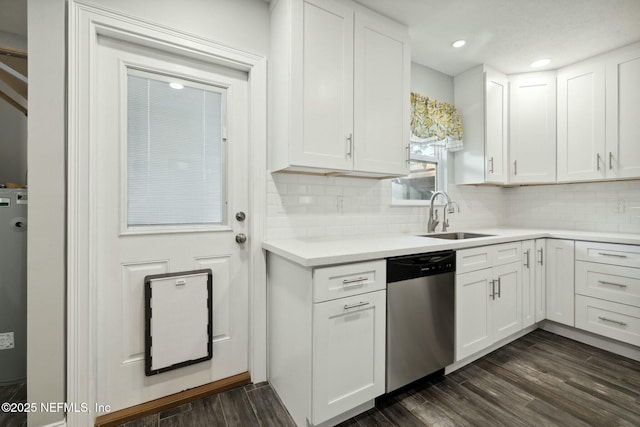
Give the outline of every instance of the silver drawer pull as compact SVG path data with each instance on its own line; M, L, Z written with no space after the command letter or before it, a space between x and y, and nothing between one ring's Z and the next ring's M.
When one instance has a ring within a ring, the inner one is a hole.
M627 288L627 285L615 283L614 282L602 281L599 280L598 283L603 285L607 285L616 286L622 288Z
M614 257L619 258L627 258L627 256L625 255L613 254L600 252L597 254L604 256Z
M599 316L598 318L603 321L604 321L617 324L621 326L627 326L627 324L626 322L610 319L605 317Z
M369 305L369 302L359 302L359 303L348 305L344 305L344 310L347 310L355 308L364 306Z
M357 277L359 278L351 279L344 279L343 281L343 285L355 284L363 282L368 280L368 278L364 277Z

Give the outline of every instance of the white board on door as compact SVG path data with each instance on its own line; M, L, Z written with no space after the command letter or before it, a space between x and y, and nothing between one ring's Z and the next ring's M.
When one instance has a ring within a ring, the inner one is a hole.
M212 359L212 269L190 271L146 276L145 281L146 327L145 340L145 374L149 376Z

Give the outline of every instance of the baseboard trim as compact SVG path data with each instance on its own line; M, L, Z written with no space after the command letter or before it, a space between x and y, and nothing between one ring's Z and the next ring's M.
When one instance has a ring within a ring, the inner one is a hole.
M126 422L153 414L202 398L251 383L251 377L248 371L240 374L168 396L138 405L100 416L95 421L95 427L113 427Z

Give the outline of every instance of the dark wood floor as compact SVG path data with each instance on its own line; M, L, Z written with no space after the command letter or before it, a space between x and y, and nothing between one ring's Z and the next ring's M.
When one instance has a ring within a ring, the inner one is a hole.
M26 403L27 399L26 390L26 383L20 383L18 384L4 386L0 386L0 403L10 402L11 403ZM27 425L27 413L6 413L0 410L0 427L22 427Z
M538 330L445 377L440 377L420 383L395 395L378 401L375 408L341 424L342 427L400 426L404 427L439 426L640 426L640 363L544 331ZM188 426L292 426L293 422L267 382L230 391L191 403L179 408L126 424L125 427Z

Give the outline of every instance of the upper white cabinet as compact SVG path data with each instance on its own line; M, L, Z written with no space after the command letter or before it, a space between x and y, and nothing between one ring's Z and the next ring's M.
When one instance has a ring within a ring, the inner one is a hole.
M473 184L486 183L505 184L507 180L507 127L508 83L505 75L485 65L481 65L454 77L454 99L455 105L462 118L465 149L455 153L455 166L456 184Z
M320 173L337 172L346 174L399 176L408 174L407 147L409 139L410 51L408 32L406 27L350 1L320 0L279 0L271 7L271 46L269 112L269 157L270 169Z
M556 72L509 76L509 183L548 183L556 181Z
M631 47L617 51L606 60L606 138L605 167L607 177L616 178L636 178L640 176L640 45L636 44Z
M558 99L557 106L558 110L557 173L559 182L594 180L602 179L605 175L604 153L605 115L604 64L596 62L569 67L558 72Z
M558 71L558 160L557 173L559 182L581 181L640 177L640 87L640 44L630 46Z

